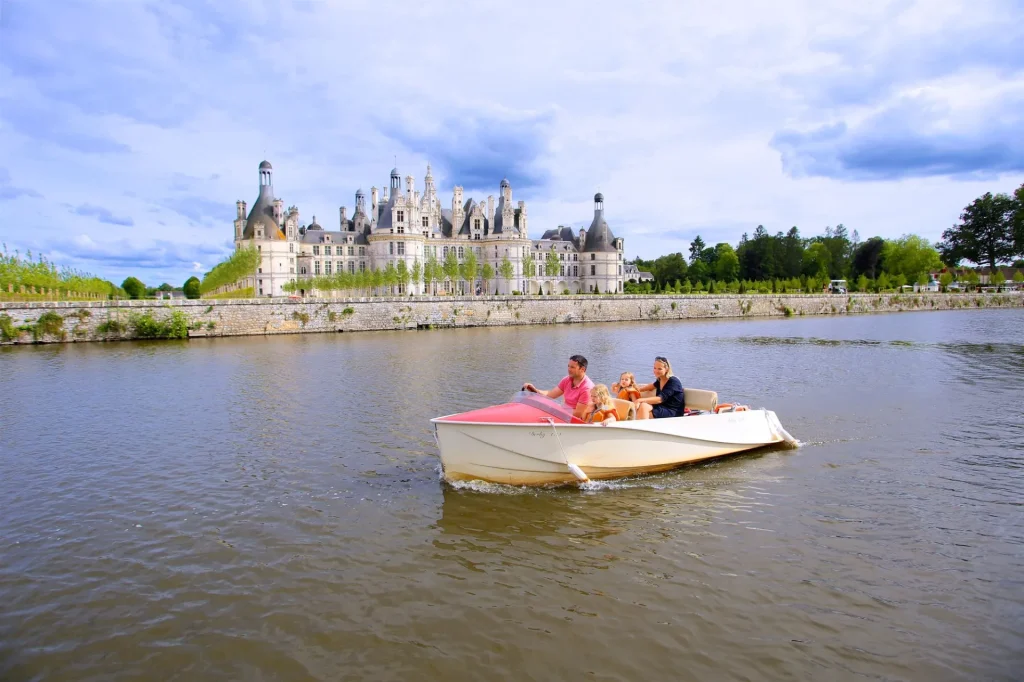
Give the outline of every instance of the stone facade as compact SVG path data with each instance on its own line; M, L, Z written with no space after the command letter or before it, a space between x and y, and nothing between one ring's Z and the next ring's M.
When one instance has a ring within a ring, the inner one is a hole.
M443 327L497 326L600 322L847 314L994 307L1024 307L1024 293L957 294L747 295L635 296L631 295L542 297L524 296L494 297L433 297L326 300L251 299L223 300L64 302L0 302L0 344L122 340L132 338L131 317L147 313L160 321L179 311L188 319L190 337L419 329ZM49 313L44 329L40 317Z
M450 209L442 208L429 164L426 170L423 193L416 189L414 177L406 176L403 190L398 169L391 170L389 185L380 196L376 187L371 188L369 207L363 189L356 191L354 212L350 217L346 206L339 207L337 230L324 229L313 216L310 225L300 225L298 207L283 208L283 201L274 196L271 164L264 160L259 167L259 195L250 210L244 201L237 201L234 238L235 248L254 246L264 256L256 274L240 283L240 287L252 287L256 296L283 296L285 283L298 279L378 269L401 264L411 273L416 263L422 269L430 257L442 264L450 251L462 262L472 253L480 267L488 263L495 273L489 282L453 282L443 279L427 285L422 281L396 287L395 294L510 294L514 291L547 294L623 291L624 275L624 240L614 237L604 216L604 198L600 193L594 196L594 217L589 228L576 231L566 226L548 230L538 239L529 238L526 202L513 202L512 186L506 178L500 182L498 199L489 195L485 202L463 197L464 188L455 185ZM557 263L557 273L547 276L545 266L549 252ZM511 278L501 277L501 268L506 259L511 266ZM531 276L527 261L532 261L536 274Z

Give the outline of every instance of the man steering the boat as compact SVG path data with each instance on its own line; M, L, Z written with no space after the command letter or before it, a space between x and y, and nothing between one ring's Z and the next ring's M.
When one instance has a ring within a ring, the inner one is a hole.
M556 387L548 390L541 390L528 382L523 385L522 390L540 394L554 400L564 395L564 404L573 411L574 416L581 419L586 413L588 405L591 401L590 392L594 385L593 381L586 375L588 362L584 356L577 354L570 357L568 363L568 375L562 379Z

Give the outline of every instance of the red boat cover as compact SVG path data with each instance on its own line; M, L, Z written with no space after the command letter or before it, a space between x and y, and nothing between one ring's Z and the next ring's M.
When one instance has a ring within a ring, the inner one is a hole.
M548 418L554 419L556 423L564 423L583 424L582 420L572 416L570 421L566 421L565 417L554 414L523 403L507 403L444 417L440 420L449 421L505 423L546 423Z

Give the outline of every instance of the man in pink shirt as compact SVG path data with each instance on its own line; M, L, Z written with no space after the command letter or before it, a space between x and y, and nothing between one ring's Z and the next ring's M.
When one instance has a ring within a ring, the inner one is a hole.
M585 375L588 363L585 357L577 354L570 357L568 364L568 375L560 381L556 387L545 391L538 389L531 383L523 384L523 390L539 393L553 400L564 395L564 402L566 406L572 409L575 417L582 419L586 411L586 407L591 401L590 392L594 385L591 379Z

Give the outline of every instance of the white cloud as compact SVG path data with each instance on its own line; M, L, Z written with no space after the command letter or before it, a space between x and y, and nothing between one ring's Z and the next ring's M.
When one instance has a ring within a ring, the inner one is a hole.
M884 117L910 96L947 104L949 116L928 121L931 130L1002 136L1006 127L986 127L1024 87L1024 60L1018 49L1024 12L1014 3L992 0L965 5L951 0L864 3L787 1L773 3L726 2L544 3L532 0L508 4L300 2L122 0L85 6L7 0L0 100L0 155L7 172L0 194L6 212L27 218L0 231L12 244L50 251L73 242L80 267L105 275L119 244L168 255L138 263L155 277L182 280L229 252L235 199L255 200L257 163L265 157L274 163L276 193L329 227L341 204L352 206L355 189L384 185L394 160L422 186L423 167L430 160L446 202L453 184L489 177L491 194L504 174L514 178L515 198L527 198L533 234L559 224L588 224L594 191L603 191L612 229L626 240L627 255L653 256L686 248L692 235L733 243L761 223L773 232L797 225L806 236L840 222L866 236L894 237L911 230L935 240L973 198L986 191L1006 191L1024 181L1024 163L1012 157L987 177L918 174L895 167L891 180L854 181L840 170L827 177L790 177L772 141L780 131L813 131L840 121L854 131L867 121L884 122L872 131L889 144L919 119ZM843 156L817 142L800 153ZM197 248L210 257L187 258ZM88 259L99 248L106 258Z

